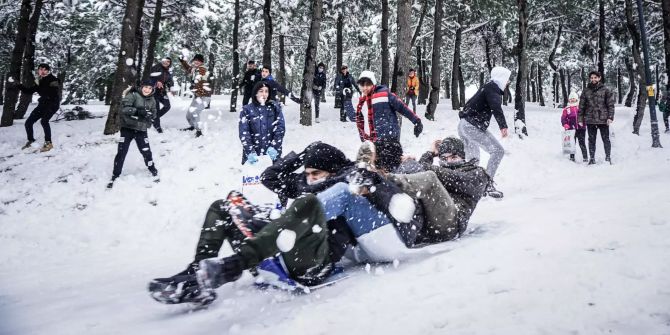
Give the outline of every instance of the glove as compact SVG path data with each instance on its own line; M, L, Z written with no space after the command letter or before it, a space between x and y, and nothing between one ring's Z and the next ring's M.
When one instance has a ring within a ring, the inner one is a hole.
M266 151L266 154L270 157L272 161L275 161L279 156L279 154L277 150L273 147L269 147Z
M292 92L289 94L289 98L293 101L299 104L301 103L301 102L300 98L296 97Z
M565 130L569 130L570 128L569 124L565 124L563 125Z
M414 134L417 138L422 133L423 127L422 123L420 121L414 125Z
M251 164L252 165L256 164L258 161L258 156L254 151L247 156L247 163Z

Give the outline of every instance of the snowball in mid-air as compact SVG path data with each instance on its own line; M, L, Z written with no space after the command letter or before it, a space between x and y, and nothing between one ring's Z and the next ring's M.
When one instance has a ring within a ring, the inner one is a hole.
M278 247L280 251L285 252L291 251L293 247L294 247L296 238L296 234L294 231L286 229L286 230L281 231L276 241Z
M15 81L13 77L12 77L10 77L6 80L10 83L16 82Z
M317 225L313 225L312 228L312 232L316 234L320 233L323 229L321 226Z
M128 66L132 66L134 64L134 60L131 58L127 58L126 61L126 65Z
M408 195L404 193L400 193L392 196L389 205L389 211L393 218L402 223L407 223L411 221L413 216L416 209L413 199Z

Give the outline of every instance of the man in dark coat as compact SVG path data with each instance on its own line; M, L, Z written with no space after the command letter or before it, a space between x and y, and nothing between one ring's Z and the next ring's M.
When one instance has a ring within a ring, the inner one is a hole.
M312 91L314 100L315 110L315 122L319 124L319 112L320 98L323 91L326 85L326 81L325 64L321 62L317 65L316 70L314 75Z
M154 119L153 125L159 134L163 132L160 122L160 118L168 112L171 108L170 101L168 97L171 88L174 84L172 75L170 71L172 61L170 57L164 57L159 64L155 64L151 69L150 80L154 85L154 97L156 101L157 114Z
M26 87L21 84L17 86L22 93L31 95L37 92L40 96L37 107L34 109L26 120L25 125L28 142L21 148L24 149L30 148L32 143L35 141L33 130L33 126L39 119L43 128L45 137L45 142L40 151L45 152L51 150L53 146L51 139L51 131L49 123L50 118L58 111L60 104L60 81L51 73L49 64L40 64L38 67L38 84L31 87Z
M261 74L259 69L258 71L256 64L254 60L249 60L247 63L247 69L244 74L243 79L240 83L239 87L244 89L243 94L243 99L242 104L243 106L247 105L252 97L252 91L255 84L261 80Z
M274 79L271 73L271 68L265 64L261 69L261 81L266 82L270 88L270 91L268 100L279 101L277 97L277 93L281 93L285 96L287 96L293 101L300 104L300 99Z
M579 113L579 123L587 127L589 150L590 157L588 165L595 164L596 138L598 130L600 131L605 151L606 156L605 160L611 164L611 143L609 137L609 125L614 121L614 99L610 90L601 83L602 76L598 71L593 71L589 74L590 82L584 90L580 98Z
M491 72L491 81L484 85L466 104L463 110L459 113L460 121L458 127L459 136L464 141L466 159L479 161L481 148L490 154L487 166L487 172L490 177L494 178L499 165L504 155L504 149L495 137L487 130L489 126L492 115L495 117L503 138L508 136L508 131L502 107L502 98L503 92L508 83L511 71L502 67L494 67ZM504 194L494 188L493 183L489 183L487 194L495 198L502 198Z
M342 102L340 108L340 121L345 122L348 120L353 122L355 118L353 105L351 101L354 88L360 96L361 92L356 83L352 75L349 74L348 67L347 65L343 65L340 70L340 74L336 77L334 88L335 94L340 96Z

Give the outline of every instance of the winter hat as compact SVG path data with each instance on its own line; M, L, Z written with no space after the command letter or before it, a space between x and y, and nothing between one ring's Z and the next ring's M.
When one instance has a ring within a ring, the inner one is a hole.
M504 90L507 83L511 74L511 71L506 68L497 66L491 70L491 80L496 83L498 87L502 90Z
M440 156L445 155L457 155L462 158L465 158L464 144L461 139L453 137L446 137L441 143L438 148L438 152Z
M148 80L143 80L140 85L140 88L146 86L151 86L152 88L154 87L154 83L152 81L147 79Z
M363 70L359 76L359 82L362 78L366 78L370 79L373 85L376 85L376 80L375 75L372 71L366 70L364 72Z
M571 106L575 106L578 105L579 101L579 97L577 93L573 91L572 91L569 96L569 100L578 100L574 103L569 102L570 107Z
M341 169L351 164L342 151L328 144L321 142L312 142L305 150L305 154L303 159L304 167L316 169L332 173L336 173Z
M204 63L204 56L201 54L197 54L193 57L192 61L199 61L203 63Z
M379 140L375 142L375 151L376 157L375 162L375 166L380 169L390 172L394 171L401 164L402 160L403 150L401 145L398 141L394 140Z

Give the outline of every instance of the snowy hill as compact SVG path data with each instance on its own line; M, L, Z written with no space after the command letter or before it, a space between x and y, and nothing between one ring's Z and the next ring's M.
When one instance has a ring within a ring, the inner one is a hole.
M22 122L13 127L0 129L0 285L0 334L425 334L670 334L670 145L670 136L662 134L661 141L667 149L651 149L647 114L639 137L631 134L632 110L618 107L614 125L613 166L605 165L602 145L598 142L598 166L570 162L560 154L560 110L530 105L527 114L530 137L524 140L512 137L502 141L507 153L498 171L498 187L506 194L503 201L486 199L479 203L469 227L471 235L447 244L448 252L399 264L354 270L354 277L305 297L290 297L278 292L262 292L250 287L251 276L218 289L219 299L208 309L191 313L187 306L163 306L150 299L144 287L151 278L176 274L190 261L207 206L239 185L241 146L237 137L237 113L229 113L227 97L216 97L202 118L208 122L201 139L175 129L186 126L184 111L189 101L177 98L163 122L166 133L148 132L161 182L154 185L134 144L129 152L123 174L111 191L104 188L111 174L117 136L102 136L104 119L52 123L55 149L45 154L24 153L19 148L26 142ZM290 102L284 111L288 128L283 152L300 151L311 141L320 140L336 145L353 158L359 142L354 123L341 123L330 98L322 107L322 122L311 127L298 126L298 106ZM416 140L409 123L405 121L402 141L406 152L420 156L434 139L456 134L457 114L442 100L434 122L424 121L425 132ZM106 106L84 106L98 115L106 114ZM512 109L504 109L511 125ZM36 124L38 142L43 134Z

